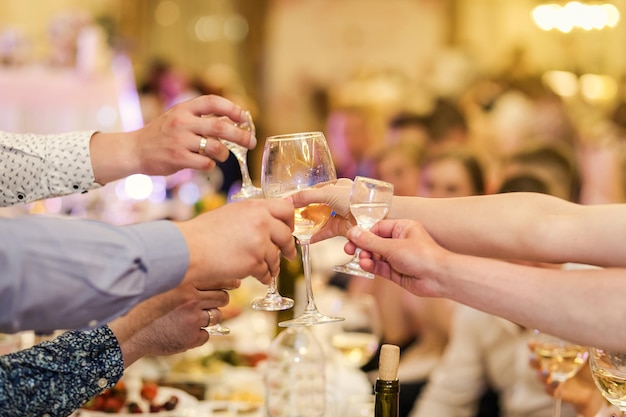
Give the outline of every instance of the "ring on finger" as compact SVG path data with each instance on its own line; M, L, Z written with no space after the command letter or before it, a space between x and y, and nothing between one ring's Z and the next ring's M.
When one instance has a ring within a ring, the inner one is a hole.
M204 327L211 327L214 323L214 316L211 311L211 309L206 309L203 311L206 311L208 316L208 321L206 326Z
M198 154L203 155L205 154L206 148L208 142L206 138L201 138L198 150Z

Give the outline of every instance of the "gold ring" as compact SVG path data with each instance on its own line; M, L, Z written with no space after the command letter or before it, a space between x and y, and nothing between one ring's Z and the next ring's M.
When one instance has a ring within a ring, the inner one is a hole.
M207 143L207 139L205 138L201 138L200 141L199 149L198 150L198 154L204 155L205 153Z
M214 317L210 309L206 309L205 311L207 312L208 316L208 322L206 326L204 327L211 327L213 325L213 321Z

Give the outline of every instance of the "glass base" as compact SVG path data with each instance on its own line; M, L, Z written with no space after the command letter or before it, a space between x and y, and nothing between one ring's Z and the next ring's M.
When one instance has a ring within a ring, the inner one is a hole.
M219 336L226 335L230 334L230 329L219 324L212 326L202 328L210 335L214 335Z
M239 191L229 197L230 201L237 201L249 199L254 198L263 198L263 193L262 189L252 186L247 188L243 188Z
M256 310L271 311L277 311L289 309L294 306L294 302L291 298L283 297L278 294L270 295L269 293L266 297L259 299L254 300L251 304L251 307Z
M349 262L345 264L332 267L333 271L352 275L364 277L372 279L376 276L375 275L362 269L357 262Z
M327 316L317 311L313 311L311 312L305 312L301 315L291 320L283 321L278 323L278 327L286 327L307 326L321 324L344 321L346 319L342 317Z

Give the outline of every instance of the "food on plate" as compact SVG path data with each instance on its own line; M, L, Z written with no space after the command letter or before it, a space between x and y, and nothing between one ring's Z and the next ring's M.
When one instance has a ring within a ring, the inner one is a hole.
M172 365L172 372L192 375L203 374L217 374L221 373L225 366L234 366L255 367L258 363L266 358L266 354L261 352L257 353L240 353L234 350L217 350L208 355L197 357L183 357L178 361Z
M84 405L82 409L93 411L108 413L155 413L173 410L178 406L179 400L178 395L169 395L159 400L158 394L160 389L158 385L151 381L143 381L140 392L141 396L141 401L132 401L129 396L127 388L124 381L119 381L115 386L105 391L93 398Z

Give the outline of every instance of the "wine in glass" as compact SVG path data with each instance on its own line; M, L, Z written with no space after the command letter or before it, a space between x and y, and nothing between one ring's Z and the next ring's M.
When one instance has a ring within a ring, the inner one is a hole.
M252 198L259 198L262 194L262 190L259 188L253 185L249 172L247 161L247 156L248 150L247 148L236 143L221 139L219 140L233 153L237 160L241 171L242 179L242 187L238 192L230 197L230 201L237 201ZM237 126L245 130L248 130L252 135L256 137L256 130L250 112L246 110L244 113L245 121Z
M393 185L390 183L366 177L357 176L352 186L350 197L350 210L357 222L358 226L365 230L369 230L377 223L385 217L389 211L393 197ZM332 267L333 271L370 278L375 278L373 274L362 269L359 264L359 256L361 249L357 248L353 257L349 262L343 265L339 265Z
M359 368L367 364L377 352L382 334L381 320L375 298L371 295L363 293L359 294L350 294L345 296L342 301L342 310L345 320L339 324L340 329L330 335L330 343L340 355L342 361L351 367Z
M263 152L261 182L263 192L266 198L282 198L303 189L310 188L316 184L336 179L336 172L325 137L322 132L304 132L274 136L267 138ZM342 321L342 317L327 316L319 312L316 306L312 289L309 247L311 237L322 228L330 217L332 210L327 204L311 204L305 207L295 209L295 225L293 234L301 248L306 290L306 305L302 314L291 320L280 322L279 326L283 327L318 324L331 322Z
M532 350L536 356L541 371L549 374L552 379L560 384L572 377L580 370L585 363L589 355L588 349L586 347L572 343L542 332L535 330L530 342ZM553 417L559 417L562 401L559 388L556 389L555 396L555 401Z
M626 352L613 351L597 348L591 348L589 360L591 372L596 385L606 400L615 406L619 408L623 416L626 411Z

